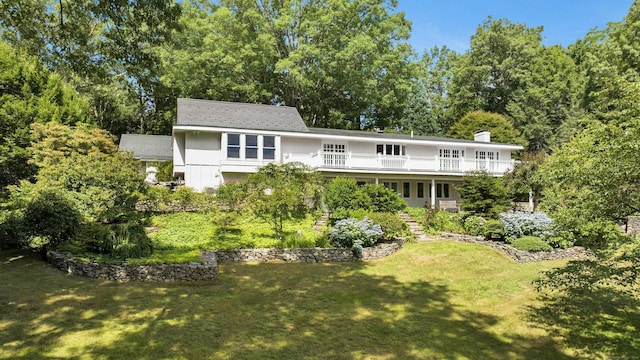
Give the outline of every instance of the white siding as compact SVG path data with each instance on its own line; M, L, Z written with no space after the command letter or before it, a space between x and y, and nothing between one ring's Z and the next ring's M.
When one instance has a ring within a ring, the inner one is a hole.
M188 132L185 137L185 163L188 165L220 165L220 150L221 146L220 141L220 133Z
M185 133L174 133L173 140L173 158L174 166L185 166Z
M217 188L220 184L221 179L218 173L218 166L202 165L186 165L185 178L185 184L197 191L205 191L209 189Z

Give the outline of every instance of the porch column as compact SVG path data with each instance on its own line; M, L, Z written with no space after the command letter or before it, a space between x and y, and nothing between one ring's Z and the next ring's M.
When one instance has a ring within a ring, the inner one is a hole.
M435 209L436 208L436 204L435 200L436 196L436 190L435 179L432 179L431 181L430 194L431 208Z
M375 184L378 185L379 183L379 179L377 176L375 179Z

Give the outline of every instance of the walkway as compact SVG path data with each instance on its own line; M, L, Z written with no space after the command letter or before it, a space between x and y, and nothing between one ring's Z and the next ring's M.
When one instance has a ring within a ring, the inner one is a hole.
M425 234L423 226L408 214L403 212L398 212L398 214L401 218L408 226L416 241L420 242L431 241L436 240L436 237L429 236Z

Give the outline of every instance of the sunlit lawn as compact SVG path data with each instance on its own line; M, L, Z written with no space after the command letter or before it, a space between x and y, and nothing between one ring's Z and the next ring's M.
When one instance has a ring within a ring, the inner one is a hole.
M566 359L562 343L549 337L528 321L527 309L536 296L532 283L540 271L564 264L560 262L517 264L494 250L477 245L451 242L408 243L396 254L382 260L357 263L322 264L225 264L221 266L221 280L210 283L117 283L68 275L51 267L31 253L0 252L0 359L42 358L117 359L139 358L228 359L300 358L345 359L375 358L382 359L424 358L515 359Z

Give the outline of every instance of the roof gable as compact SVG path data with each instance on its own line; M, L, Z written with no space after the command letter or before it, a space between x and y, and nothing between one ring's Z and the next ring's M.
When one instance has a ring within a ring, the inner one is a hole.
M177 125L206 126L226 128L276 131L309 132L296 108L292 107L269 105L241 103L194 99L187 99L179 98L177 112Z

